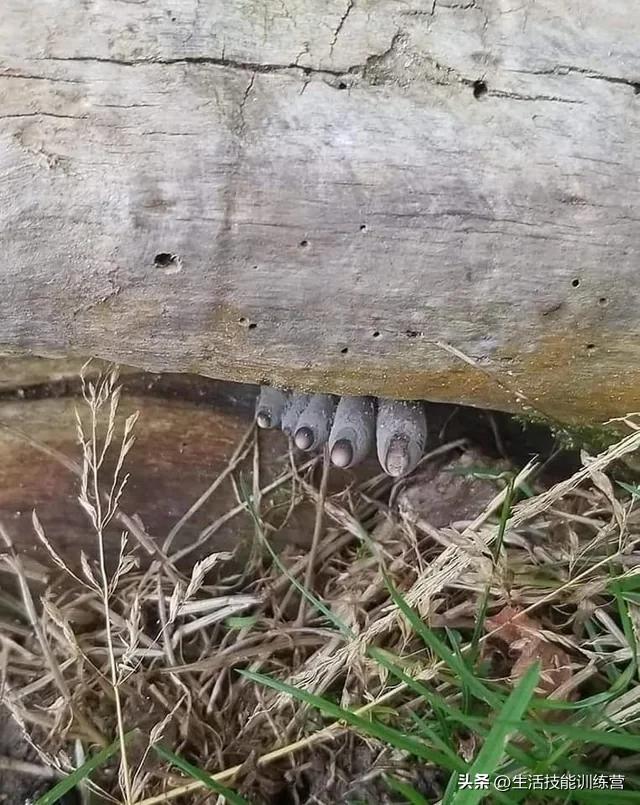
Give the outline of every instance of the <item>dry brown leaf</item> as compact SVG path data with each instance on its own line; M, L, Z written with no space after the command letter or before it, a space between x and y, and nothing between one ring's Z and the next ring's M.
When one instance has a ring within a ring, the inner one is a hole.
M467 735L462 736L458 736L458 750L460 755L465 762L471 763L475 756L478 748L477 739L475 735L469 732Z
M491 634L491 640L500 640L509 646L509 657L514 659L510 674L513 683L519 680L533 663L539 660L541 667L541 674L538 688L542 695L549 696L572 678L571 658L567 651L546 639L541 633L542 625L515 607L507 606L485 621L487 631Z

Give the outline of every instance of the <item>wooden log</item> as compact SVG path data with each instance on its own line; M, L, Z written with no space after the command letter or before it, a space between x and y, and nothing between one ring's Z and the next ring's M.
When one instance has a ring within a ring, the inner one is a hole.
M75 436L74 408L83 409L78 398L47 398L39 400L0 403L0 453L2 457L0 493L0 518L22 552L50 566L42 546L35 537L31 521L32 510L36 510L50 541L70 565L77 566L81 550L94 557L97 552L97 541L88 519L78 502L79 478L52 455L44 453L37 445L56 451L71 460L81 464L81 453ZM136 430L136 443L128 458L126 470L131 475L122 501L123 511L139 516L152 542L161 545L172 527L224 469L250 421L240 415L180 401L124 396L118 421L121 427L124 416L137 410L141 413ZM204 527L238 504L228 480L180 531L171 551L183 548L193 542ZM241 549L245 536L251 534L248 516L238 516L223 526L203 551ZM115 522L107 533L107 550L111 557L117 556L122 524ZM102 486L108 490L116 454L105 465ZM267 453L272 465L283 446L272 443ZM153 557L140 547L136 552L144 564ZM129 541L132 546L137 543L132 534ZM243 468L246 473L250 465L245 462ZM27 438L21 438L16 431L23 433Z
M255 388L183 375L136 374L131 371L123 377L123 391L117 421L119 430L130 413L139 412L134 446L127 456L124 471L130 476L122 500L122 510L142 523L150 545L162 546L174 526L227 467L253 420ZM7 379L7 387L0 386L0 519L22 554L51 569L51 563L41 543L35 537L31 515L35 509L50 542L70 566L78 567L81 550L94 558L97 553L96 535L78 500L80 482L69 463L82 464L82 452L77 440L75 410L87 422L87 408L80 395L80 383L71 361L50 361L0 362L0 377ZM269 535L279 549L292 544L294 551L309 548L314 527L315 503L298 495L294 506L290 479L263 495L260 513L272 530ZM237 485L241 475L251 488L254 456L252 449L234 472L235 488L229 475L176 533L168 553L180 556L194 544L205 529L238 508ZM208 540L176 562L187 567L197 558L217 550L232 550L241 565L254 540L253 520L242 510L218 526ZM287 443L281 431L257 431L261 488L267 487L291 469ZM352 472L331 472L330 492L337 492L381 470L373 458ZM112 565L118 555L120 532L126 527L131 547L137 543L131 528L115 520L107 535L107 552ZM108 456L101 479L101 488L108 490L118 453L115 448ZM156 555L139 546L136 553L144 566ZM9 368L15 372L18 382L13 389L8 386ZM106 426L106 410L99 430L102 434Z
M450 4L439 1L346 0L245 3L173 1L85 4L70 0L5 0L0 31L0 222L3 246L0 267L0 344L6 352L104 357L154 371L192 372L227 379L288 385L306 390L456 401L517 411L524 405L565 421L596 421L639 408L640 396L637 237L640 57L640 7L622 0L542 0L506 6L497 0Z
M0 395L18 398L52 396L69 396L70 389L75 389L79 394L80 384L80 376L83 369L87 378L92 379L110 367L108 362L81 358L53 359L29 355L31 356L8 356L0 357ZM120 376L141 374L135 368L120 364L119 369ZM150 375L146 380L147 384L155 379Z

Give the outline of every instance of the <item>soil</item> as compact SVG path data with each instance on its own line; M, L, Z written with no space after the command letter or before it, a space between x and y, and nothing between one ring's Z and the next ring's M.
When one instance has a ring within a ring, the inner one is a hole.
M0 805L26 805L33 802L51 786L52 781L17 772L1 769L0 774ZM12 719L6 710L0 708L0 756L4 759L40 764L39 759L35 751L24 739L19 728Z

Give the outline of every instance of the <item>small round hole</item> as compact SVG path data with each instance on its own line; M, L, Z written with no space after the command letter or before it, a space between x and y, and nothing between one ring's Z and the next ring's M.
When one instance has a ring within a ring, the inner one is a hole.
M579 287L580 285L580 279L578 278L574 278L572 281L571 285L575 288Z
M372 333L373 338L377 339L378 338L381 336L381 333L377 330Z
M308 246L308 240L304 239L301 241L300 242L300 247L305 248Z
M346 90L347 88L347 84L343 81L342 81L338 83L337 88L340 90Z
M177 255L169 253L157 253L154 259L154 265L159 268L167 268L171 266L176 264L178 259Z
M249 330L253 330L257 328L257 323L253 322L252 322L248 324L248 328Z
M587 353L592 353L596 350L596 345L592 343L588 343L585 347Z
M488 88L485 82L481 80L477 80L473 82L473 95L475 99L479 99L488 93Z
M247 322L247 321L246 317L243 316L239 318L238 321L241 324L246 324Z
M362 233L363 232L367 231L367 225L363 223L363 224L360 225L359 229Z
M349 350L348 347L343 347L340 351L342 355L346 355L347 354Z
M600 297L598 301L599 306L603 307L607 306L609 301L607 297Z

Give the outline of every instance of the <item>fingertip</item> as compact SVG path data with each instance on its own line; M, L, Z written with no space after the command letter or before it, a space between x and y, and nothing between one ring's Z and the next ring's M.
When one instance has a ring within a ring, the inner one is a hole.
M335 443L331 451L331 460L334 465L343 469L349 467L353 460L353 448L350 442L344 438Z
M258 426L263 429L268 429L272 427L272 422L270 414L266 411L259 411L256 416L256 421Z
M314 435L313 430L309 427L303 426L298 429L295 434L294 441L297 447L302 450L308 450L313 446L314 440Z
M391 439L386 455L383 468L391 477L399 477L406 473L410 465L410 460L408 440L405 436L396 436Z

